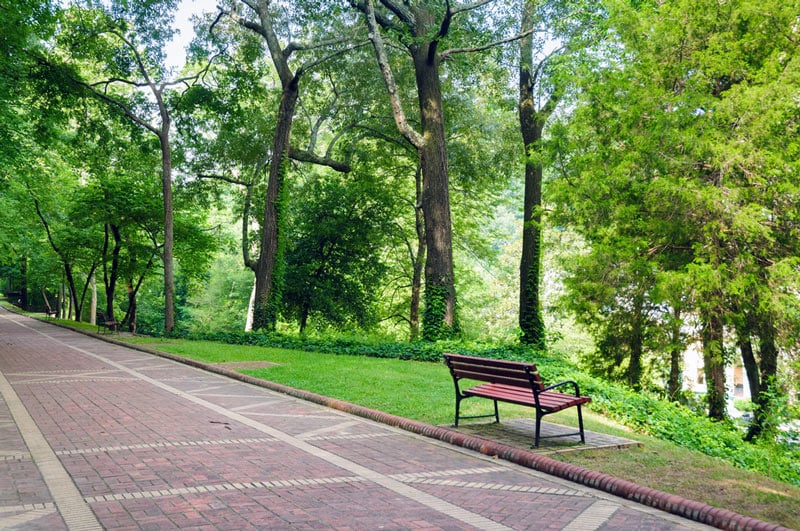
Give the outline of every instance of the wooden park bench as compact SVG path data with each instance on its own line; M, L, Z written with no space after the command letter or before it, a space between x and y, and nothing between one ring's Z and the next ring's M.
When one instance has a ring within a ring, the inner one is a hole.
M96 312L96 323L98 328L98 332L103 331L103 333L117 332L118 333L120 329L121 323L115 320L108 319L103 312Z
M591 401L590 397L580 396L579 387L575 381L565 381L549 386L544 385L535 364L452 354L445 354L444 358L454 380L456 394L455 413L455 428L461 419L495 417L495 422L499 422L498 401L533 407L536 412L536 426L534 447L539 447L540 438L541 419L546 415L560 411L573 406L577 407L579 432L548 436L553 437L580 435L581 442L585 443L581 406ZM471 397L480 397L494 400L494 413L486 415L460 416L461 401ZM484 383L465 389L461 389L461 380L472 380ZM564 393L553 390L567 385L574 393Z
M44 312L46 316L48 319L53 318L57 316L57 310L53 308L51 308L49 304L45 302L45 307Z

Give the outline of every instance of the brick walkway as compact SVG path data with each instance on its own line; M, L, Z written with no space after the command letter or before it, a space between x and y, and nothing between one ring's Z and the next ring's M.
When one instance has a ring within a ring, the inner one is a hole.
M350 414L63 329L0 309L0 529L48 530L81 529L561 529L579 530L706 529L701 524L567 481Z

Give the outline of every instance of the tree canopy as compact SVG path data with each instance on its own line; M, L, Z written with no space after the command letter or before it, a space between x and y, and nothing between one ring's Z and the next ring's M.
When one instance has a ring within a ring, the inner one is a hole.
M756 438L775 429L775 402L788 403L797 386L800 256L800 0L656 0L326 1L224 0L193 19L195 35L182 66L166 62L178 1L17 3L3 9L0 67L0 261L3 289L33 311L56 305L64 318L94 319L95 290L103 297L97 310L141 332L167 333L238 328L306 334L366 333L408 341L517 339L536 352L560 349L572 339L558 330L581 329L591 338L571 353L596 374L685 402L681 354L695 347L703 359L707 414L719 420L728 415L726 367L743 366L753 397L756 418L747 437Z

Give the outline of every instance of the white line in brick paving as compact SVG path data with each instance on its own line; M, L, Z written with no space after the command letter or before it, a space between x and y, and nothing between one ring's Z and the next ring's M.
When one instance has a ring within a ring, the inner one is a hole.
M168 496L174 496L231 490L262 489L275 489L349 483L361 483L368 479L362 476L346 476L340 477L305 478L216 484L110 494L86 497L85 501L89 503L135 499L150 499ZM476 488L486 490L497 490L566 496L587 497L584 493L570 490L535 487L530 486L480 482L472 482L427 478L421 476L443 476L474 475L508 470L503 467L477 467L428 473L410 474L394 474L387 476L403 483L413 483L431 485L438 485L459 488ZM619 506L600 501L593 505L601 516L604 523L614 511L608 512L609 507L615 509ZM589 522L590 513L583 513L580 517L582 526ZM576 531L585 527L569 528Z
M248 412L247 415L252 416L274 417L277 418L292 418L315 419L336 419L341 418L341 415L329 414L308 415L298 414L282 414L262 412Z
M593 531L605 525L618 508L620 506L604 501L597 501L583 512L561 531Z
M233 445L274 442L274 438L269 437L267 438L252 438L232 439L201 441L182 441L172 442L144 443L138 444L89 448L55 451L56 455L77 455L112 452L130 450L163 448L197 446L227 445L229 444Z
M30 454L25 452L13 451L0 451L0 462L15 461L21 461L30 460L31 458Z
M149 499L161 497L224 491L239 491L249 489L272 489L350 483L365 482L365 478L357 476L323 478L279 480L271 481L256 481L244 483L227 483L155 490L112 494L84 498L89 503L135 499Z
M32 458L38 468L63 519L71 531L86 530L98 530L102 529L96 517L84 500L71 478L60 462L33 419L4 375L0 371L0 392L8 407L30 452Z
M208 391L220 389L221 388L225 386L223 385L211 385L213 386L209 386L203 387L189 391L190 392L196 394L201 394Z
M18 527L53 513L56 511L55 505L51 503L46 504L37 504L37 508L30 505L10 507L5 507L0 509L0 529L9 529L13 527ZM8 513L11 512L19 513L8 516L3 516L3 513Z
M360 440L396 436L392 433L370 433L366 434L340 435L325 436L301 437L307 441L323 441L346 440Z
M230 408L231 411L239 412L255 408L274 404L278 402L282 402L284 400L263 400L244 405ZM198 394L197 392L192 394Z
M310 439L325 433L336 432L340 432L352 426L356 426L364 423L356 419L355 420L342 422L314 430L312 430L296 435L296 437L306 440Z
M16 381L14 385L22 385L51 384L89 383L105 383L121 381L133 381L136 379L130 378L116 377L100 378L95 377L91 378L80 378L76 379L70 378L69 379L63 378L53 378L22 381Z
M405 484L388 476L368 468L343 457L314 446L293 436L240 414L164 383L100 355L64 342L52 336L21 323L16 323L72 350L79 352L127 373L158 388L262 432L298 449L359 476L409 499L480 529L491 530L505 530L509 528L482 516ZM57 463L57 458L50 450L52 457ZM245 398L243 395L236 398ZM74 485L70 484L74 490Z

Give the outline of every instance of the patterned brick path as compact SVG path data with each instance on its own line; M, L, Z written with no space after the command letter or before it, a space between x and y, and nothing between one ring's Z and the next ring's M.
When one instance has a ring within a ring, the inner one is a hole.
M71 529L191 529L235 530L254 529L561 529L577 530L706 529L703 525L532 470L319 405L40 322L0 309L0 529L48 530Z

